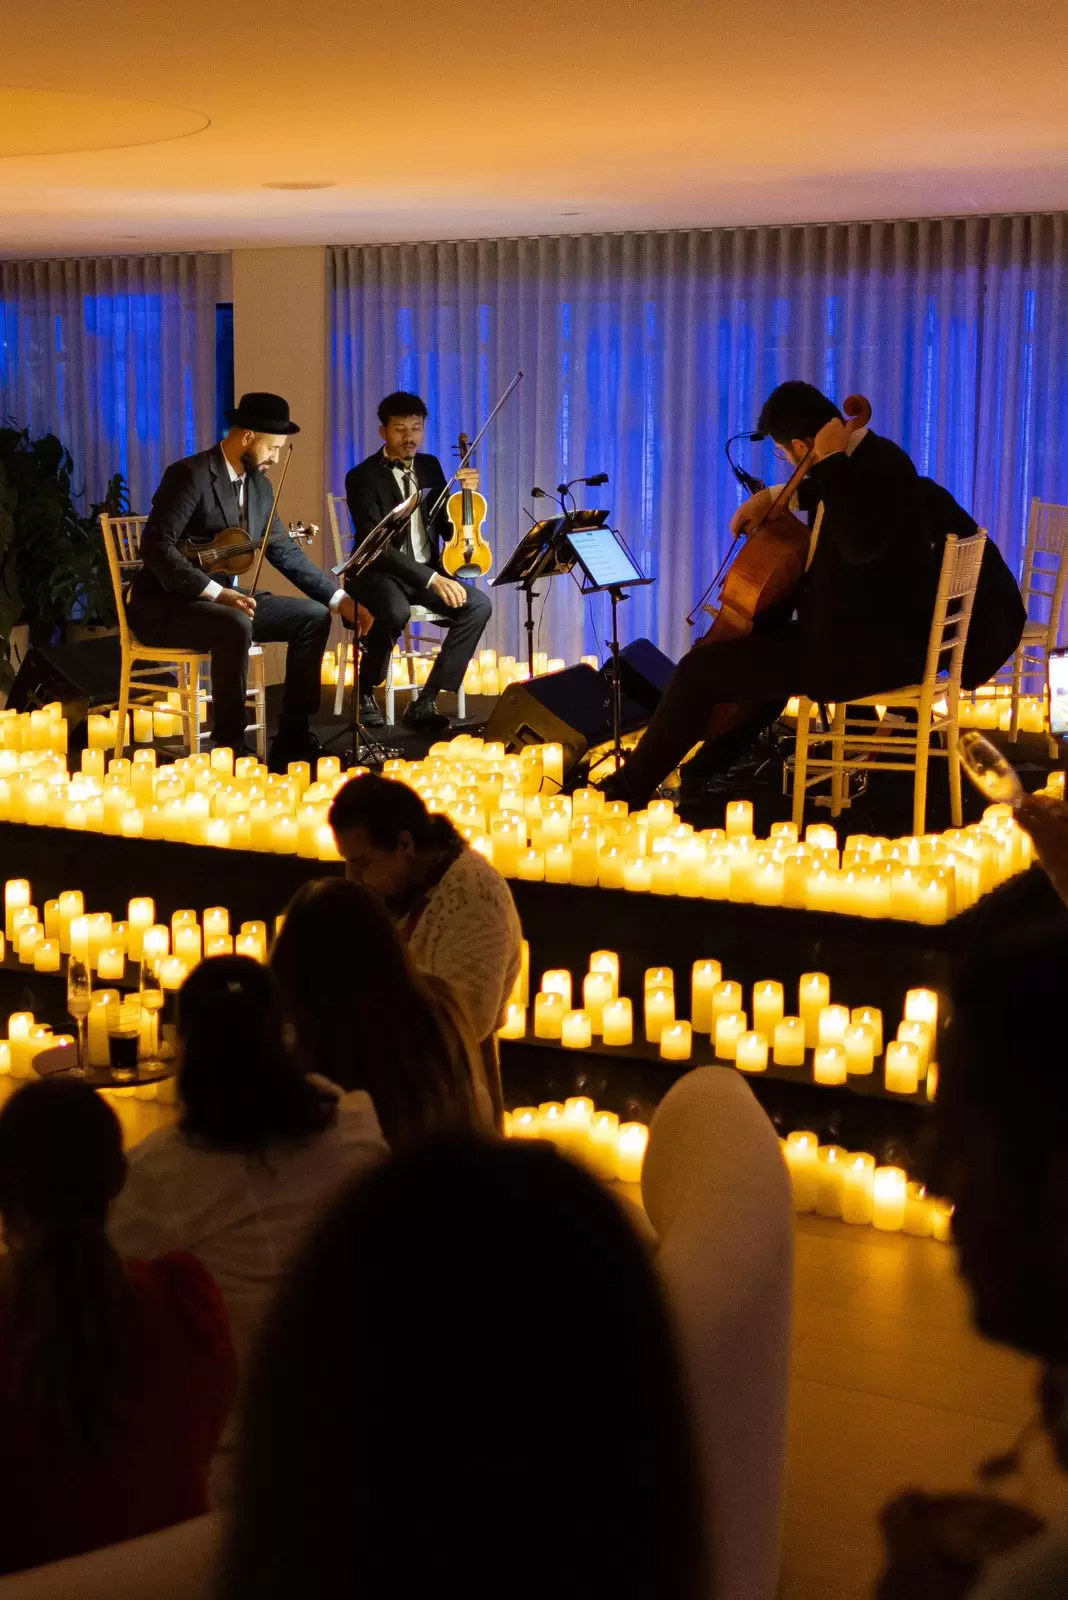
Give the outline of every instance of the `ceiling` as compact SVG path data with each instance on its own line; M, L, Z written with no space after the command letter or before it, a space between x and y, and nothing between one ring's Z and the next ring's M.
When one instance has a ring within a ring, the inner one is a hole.
M299 0L289 8L237 8L202 0L146 7L141 0L36 0L5 33L0 71L0 257L316 242L347 243L1068 208L1068 4L1054 0L894 0L893 6L829 0L804 8L788 0L659 0L537 0L485 10L440 0L395 10Z

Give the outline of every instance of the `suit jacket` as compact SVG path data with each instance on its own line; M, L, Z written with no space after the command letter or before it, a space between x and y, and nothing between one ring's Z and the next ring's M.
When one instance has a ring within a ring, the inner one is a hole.
M813 522L820 502L824 509L817 546L798 595L797 616L815 688L821 696L859 696L898 686L922 674L937 579L926 501L921 482L911 459L893 442L869 431L850 456L840 452L812 466L797 495Z
M164 594L189 602L198 599L212 578L178 551L177 540L195 534L211 535L240 522L237 497L219 446L169 465L157 490L141 539L142 566L131 583L130 601L157 599ZM289 537L276 514L267 536L266 559L308 597L328 604L337 588ZM258 473L247 475L248 529L257 543L263 539L274 493L265 476ZM231 587L237 580L221 576L216 580Z
M399 504L404 497L391 466L380 449L349 471L344 482L356 543L361 541L390 509ZM430 526L425 525L432 551L432 565L425 565L414 558L409 526L395 534L392 542L368 570L395 579L410 595L425 588L431 577L443 570L440 563L441 543L452 534L444 504ZM413 460L416 483L431 492L424 502L424 517L444 488L447 481L440 463L433 455L418 453Z

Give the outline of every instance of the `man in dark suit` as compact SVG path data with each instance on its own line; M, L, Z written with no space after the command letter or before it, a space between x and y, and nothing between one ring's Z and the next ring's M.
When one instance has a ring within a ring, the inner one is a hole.
M278 459L286 438L299 432L284 398L268 393L248 393L227 416L229 430L221 445L169 465L155 494L141 542L142 565L132 582L126 610L134 633L144 644L211 652L214 743L244 754L245 704L249 646L254 642L288 643L283 701L278 730L269 754L272 770L284 772L289 761L314 759L320 745L309 729L309 717L319 706L321 664L334 610L352 624L357 614L353 600L322 573L287 534L277 514L267 530L273 494L265 473ZM178 549L179 540L209 536L233 525L247 528L256 544L267 537L266 559L308 598L240 591L235 577L212 579Z
M436 694L457 691L492 614L491 600L483 591L448 577L441 564L441 544L452 532L443 504L427 526L423 508L429 514L447 482L438 458L421 452L428 410L419 396L403 391L388 395L377 408L383 447L350 470L346 477L346 495L357 543L396 505L417 487L428 491L423 504L377 560L352 582L352 594L373 616L361 665L361 719L369 726L382 726L384 719L371 691L385 680L393 646L408 622L413 604L434 611L436 623L448 630L425 686L404 712L404 721L434 733L448 728L448 719L437 710ZM478 472L467 468L458 475L461 486L477 488Z
M766 401L758 424L794 466L811 459L798 493L799 508L808 514L811 533L805 573L796 597L796 616L759 620L751 635L730 641L698 643L682 658L648 729L620 772L605 788L614 795L642 805L702 736L718 704L761 707L767 724L794 693L825 701L865 696L914 682L923 674L937 578L925 497L914 464L897 445L864 427L849 435L839 409L814 386L793 380L779 386ZM759 523L776 491L764 488L741 505L730 527L738 535ZM707 775L716 759L706 746L695 760L699 771Z

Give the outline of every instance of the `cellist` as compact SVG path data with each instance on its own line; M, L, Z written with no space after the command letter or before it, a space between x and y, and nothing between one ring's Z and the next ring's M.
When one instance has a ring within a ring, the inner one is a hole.
M765 401L758 425L793 467L809 464L797 492L798 507L808 518L808 546L794 609L759 618L751 634L722 642L700 641L682 658L648 729L622 769L606 786L606 793L640 807L704 735L718 706L748 706L767 726L795 693L823 701L863 696L898 687L922 676L937 579L920 480L912 461L900 447L866 427L851 429L837 406L814 386L794 379L778 386ZM766 514L776 491L765 488L741 504L730 525L735 536L751 531ZM684 794L715 770L721 750L708 745L682 771Z

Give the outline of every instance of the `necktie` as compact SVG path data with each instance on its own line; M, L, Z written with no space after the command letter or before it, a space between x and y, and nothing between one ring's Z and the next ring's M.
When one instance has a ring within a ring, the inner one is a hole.
M239 477L234 484L234 488L237 500L239 521L240 525L247 530L248 524L245 490L247 485L245 477Z

